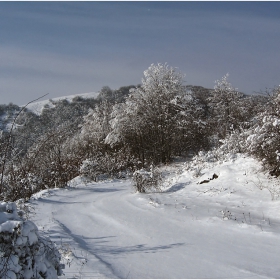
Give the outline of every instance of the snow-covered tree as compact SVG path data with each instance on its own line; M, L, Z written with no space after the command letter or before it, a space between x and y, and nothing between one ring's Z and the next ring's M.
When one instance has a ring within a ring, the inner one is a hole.
M231 84L228 80L229 74L226 74L221 80L217 80L212 94L209 98L210 104L210 109L214 123L213 125L218 131L219 137L225 138L233 129L237 128L241 118L240 113L241 113L240 109L240 102L243 95L235 88Z
M250 129L248 134L250 134L247 139L247 150L261 160L268 168L272 169L272 174L279 176L280 174L280 86L273 90L269 101L264 112L260 113L257 118L257 124Z
M183 75L171 67L166 64L152 64L144 73L141 86L131 90L131 94L127 98L124 104L118 104L113 108L111 124L112 130L106 138L105 142L113 147L119 145L128 146L131 150L142 162L151 161L155 163L170 161L172 155L176 154L193 136L189 125L193 124L194 113L196 109L192 108L193 100L191 96L187 93L186 88L183 84Z
M106 100L108 101L114 98L114 91L108 86L103 86L100 91L98 96L97 99L102 100Z
M83 146L84 154L84 159L80 169L80 174L96 181L101 176L107 175L108 176L119 176L120 173L126 169L132 171L137 164L135 157L130 153L130 149L122 147L114 148L110 147L105 141L106 136L112 131L110 123L113 116L113 105L108 100L103 100L100 104L93 109L84 117L84 122L82 126L80 137ZM117 103L114 108L121 107L122 103Z
M107 135L110 131L110 126L109 122L111 117L112 105L111 103L106 100L104 100L98 105L93 109L89 109L88 115L84 116L84 121L82 125L82 128L81 133L84 137L89 139L89 141L97 143L103 142Z

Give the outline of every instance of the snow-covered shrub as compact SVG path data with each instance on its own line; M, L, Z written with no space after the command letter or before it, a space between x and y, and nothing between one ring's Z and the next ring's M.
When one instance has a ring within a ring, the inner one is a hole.
M265 111L259 114L257 118L257 123L250 131L247 138L246 145L247 151L251 154L255 156L262 161L266 168L272 169L271 175L280 176L280 86L272 91L272 94Z
M242 107L240 102L242 98L242 94L235 88L231 84L228 80L228 74L226 74L221 80L217 80L213 91L209 98L209 109L211 113L213 125L214 130L218 133L219 137L224 138L232 131L232 128L235 129L239 126L239 123L242 118L242 114L241 111Z
M234 160L238 154L248 153L248 146L247 139L251 132L251 129L244 129L240 128L232 131L232 133L226 136L225 139L219 139L219 146L214 146L214 148L208 151L200 151L197 155L193 157L192 161L188 164L188 168L192 171L194 177L198 177L202 174L202 169L206 167L212 166L217 163L222 163L223 161Z
M15 201L22 198L28 200L31 196L33 194L45 188L43 182L39 177L32 173L25 173L24 167L16 170L9 170L9 173L5 176L3 180L2 195L2 199L5 201Z
M220 143L222 143L218 150L225 155L225 154L229 154L246 153L247 149L246 145L246 141L248 133L248 130L244 130L240 129L241 130L235 130L223 140L220 140Z
M87 159L83 161L81 166L80 169L80 175L81 175L87 178L92 180L97 181L98 176L102 173L99 167L98 162L94 160Z
M216 147L220 146L219 140L224 139L233 133L237 134L242 132L243 130L248 129L254 125L256 115L263 111L268 100L266 96L262 95L256 95L248 96L241 93L228 82L228 74L221 79L217 81L213 91L210 92L209 96L204 103L206 107L206 115L208 116L209 134L211 141L212 147Z
M0 171L1 175L0 186L0 200L9 201L15 201L22 198L27 199L34 193L47 188L61 187L65 187L68 181L79 175L79 167L82 162L78 144L74 147L73 143L75 139L69 131L69 126L55 128L52 132L44 134L34 143L22 157L6 158L4 166L1 166L1 160L0 163ZM14 153L16 152L14 148Z
M82 161L83 154L82 153L79 145L74 142L80 140L75 138L70 130L69 126L62 126L57 128L52 131L41 136L34 145L31 146L25 156L21 161L21 163L18 169L20 170L24 181L19 181L19 176L14 176L15 181L18 185L26 181L25 187L28 186L28 181L24 180L32 173L37 178L39 178L37 186L40 187L39 191L46 188L65 187L68 181L79 175L79 168Z
M223 144L218 147L208 151L201 151L196 155L192 159L186 166L188 170L192 171L193 177L200 177L203 173L203 169L206 168L212 167L225 161L232 161L236 159L240 153L244 153L246 151L244 147L245 137L244 135L240 134L234 132L231 136L230 134L226 139L220 141Z
M40 236L36 225L30 221L24 221L18 214L16 204L13 202L0 202L0 278L25 278L29 279L48 278L56 278L61 275L63 266L60 263L60 254L56 246L52 241L45 237Z
M198 154L193 157L191 161L186 164L186 168L192 172L193 177L201 177L199 176L203 175L203 169L209 166L211 166L216 162L219 160L219 154L216 149L212 151L204 152L205 151L200 151Z
M263 161L264 165L268 167L273 169L275 175L280 175L280 116L273 116L269 115L263 117L262 121L255 127L251 135L247 139L247 146L248 152L254 155L258 158Z
M126 174L132 174L139 164L137 160L131 155L127 152L121 149L118 151L109 151L105 153L100 153L93 158L84 160L80 168L80 175L81 175L97 182L100 178L109 177L115 177L117 178L122 177Z
M161 177L161 173L156 169L152 166L151 165L151 170L149 171L142 169L138 170L133 173L133 183L137 191L141 193L144 193L155 190L156 191L161 191L160 187L162 179Z

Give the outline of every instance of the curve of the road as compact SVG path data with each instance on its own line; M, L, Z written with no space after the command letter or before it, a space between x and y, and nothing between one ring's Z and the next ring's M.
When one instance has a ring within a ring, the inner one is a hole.
M247 238L239 238L239 232L234 232L221 223L219 228L214 224L201 221L195 219L192 210L177 211L176 207L154 207L151 203L151 196L134 192L129 181L113 181L58 190L31 202L35 209L34 221L38 226L42 230L60 245L67 246L72 255L72 263L66 266L65 277L70 278L76 277L89 278L265 278L275 276L275 262L271 263L271 270L264 274L264 268L260 267L261 260L258 252L264 246L262 235L252 234ZM265 249L262 255L276 261L279 250L275 250L275 256L266 256ZM267 241L266 246L276 246L273 237ZM166 192L164 196L173 196ZM258 242L258 247L252 245ZM248 254L251 258L248 264Z

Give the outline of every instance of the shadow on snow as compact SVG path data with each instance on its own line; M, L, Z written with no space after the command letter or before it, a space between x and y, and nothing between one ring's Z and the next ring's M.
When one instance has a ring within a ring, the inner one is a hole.
M178 183L180 184L176 184L172 186L172 187L165 191L163 192L166 193L176 192L184 188L186 184Z
M73 240L79 244L81 248L88 251L94 255L99 254L111 254L134 253L141 252L150 253L154 253L159 250L164 250L169 249L180 246L185 245L185 243L174 243L166 245L151 246L151 248L145 244L141 244L130 246L104 246L99 244L107 243L109 238L116 238L116 236L96 237L86 237L79 235L73 234L68 227L67 227L62 223L57 220L55 220L67 234L73 238ZM92 244L94 248L91 248L86 240L97 240Z

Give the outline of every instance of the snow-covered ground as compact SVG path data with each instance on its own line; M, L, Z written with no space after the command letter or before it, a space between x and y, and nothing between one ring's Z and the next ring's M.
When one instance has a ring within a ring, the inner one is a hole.
M44 100L31 103L25 107L34 113L38 115L40 115L45 105L50 105L48 106L53 107L53 105L49 99L45 100ZM71 95L54 98L50 99L53 101L57 101L66 100L70 102L72 102L73 98L77 97L81 97L85 99L90 98L95 98L97 97L99 93L93 92L89 92L91 93L86 93Z
M31 218L41 230L60 246L66 263L65 278L280 278L279 258L280 254L280 203L277 199L277 179L269 179L261 170L260 164L253 159L241 155L235 159L219 164L209 164L200 170L201 177L194 177L194 173L187 170L186 165L179 164L175 167L161 167L165 175L165 189L162 193L141 194L134 191L130 180L114 180L96 183L84 183L78 178L72 182L72 186L64 189L56 189L39 193L29 202L35 211ZM219 177L202 184L198 183L213 177L213 173Z

